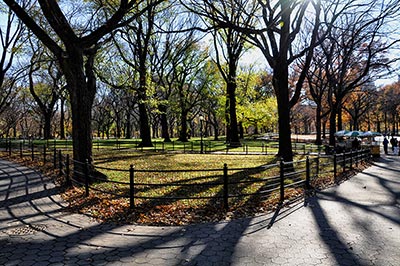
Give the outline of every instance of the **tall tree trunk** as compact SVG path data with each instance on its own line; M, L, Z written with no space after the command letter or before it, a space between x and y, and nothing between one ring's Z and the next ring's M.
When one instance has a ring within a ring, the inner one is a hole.
M73 152L73 159L78 162L74 165L78 169L82 169L81 163L85 163L87 159L90 163L92 161L91 112L96 90L96 81L93 68L95 53L88 54L86 64L84 61L84 50L78 47L69 47L69 53L67 57L63 58L61 66L67 82L67 87L69 94L71 106L72 124Z
M52 116L52 112L51 110L46 112L43 115L44 120L43 135L44 139L48 140L49 139L51 138L51 124Z
M227 91L229 103L229 134L229 145L232 147L237 147L241 146L239 135L237 119L236 110L236 88L237 86L235 80L234 82L235 77L231 77L231 81L227 83Z
M187 136L188 136L187 118L187 111L183 110L181 112L181 126L179 134L179 138L178 140L183 142L187 142L188 140Z
M343 122L342 115L342 109L340 105L338 105L337 108L337 129L338 131L343 130L343 124L342 120Z
M330 120L329 131L329 145L334 146L335 144L335 137L334 135L336 131L336 126L337 108L334 106L331 108L329 122Z
M140 146L145 147L153 147L152 141L151 138L151 132L147 110L147 97L146 93L147 89L146 78L146 72L147 70L144 61L141 64L139 73L140 77L139 76L140 82L140 87L138 93L139 120L140 134L141 141Z
M322 144L321 131L321 109L320 105L317 105L316 112L316 138L315 143L316 145L320 145Z
M161 137L164 138L164 142L171 142L171 141L168 128L168 120L166 112L167 112L167 106L163 104L160 104L159 109L160 113L161 113L160 117L161 123Z
M126 139L130 139L132 138L131 131L131 115L128 109L126 116L126 130L125 137Z
M225 112L226 130L226 143L230 143L231 139L231 132L230 111L229 113L230 105L230 101L228 96L225 100Z
M121 121L120 114L116 114L116 136L118 139L121 138Z
M63 97L61 97L60 112L60 139L65 139L65 117L64 110L65 98Z
M284 161L289 162L293 161L293 156L291 139L290 118L289 96L288 83L288 73L287 68L281 67L275 70L273 79L274 87L277 91L277 102L279 121L278 119L279 133L279 147L278 156L282 157Z

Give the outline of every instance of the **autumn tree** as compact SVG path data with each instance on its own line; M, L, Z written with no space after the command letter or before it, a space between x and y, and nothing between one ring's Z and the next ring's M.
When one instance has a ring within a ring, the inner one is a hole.
M382 105L381 110L384 116L385 132L390 133L390 132L394 134L398 131L398 124L400 120L398 115L400 107L400 82L396 82L385 86L381 89L381 93L380 100Z
M142 16L136 18L131 23L120 29L113 35L114 43L118 49L121 57L125 64L135 70L138 74L132 77L137 77L138 80L131 82L137 84L134 89L137 95L138 101L141 146L148 147L152 147L150 124L148 110L148 92L149 80L148 76L150 68L150 63L149 58L152 51L151 41L154 37L155 25L158 13L160 12L155 4L158 0L148 0L143 2L137 7L148 7Z
M44 139L49 139L52 137L51 130L51 122L56 110L55 109L57 103L60 98L62 88L61 84L62 75L54 59L49 56L44 48L39 45L29 37L29 54L31 58L29 63L29 67L27 72L29 90L36 104L38 113L39 113L43 120L43 135Z
M34 6L23 6L14 0L3 0L19 18L53 54L57 60L67 83L67 88L71 105L72 118L73 158L81 163L92 159L91 118L91 110L96 92L96 77L93 70L95 58L98 50L104 41L106 36L116 29L126 25L139 17L150 7L144 6L140 2L125 0L117 1L103 1L101 6L96 7L92 1L74 1L73 5L62 5L60 1L46 0L38 0ZM43 18L48 22L48 27L44 28L37 22L37 18ZM76 13L76 8L86 11ZM161 0L151 4L156 6ZM76 18L75 14L79 14L79 19Z
M347 97L343 105L343 109L350 115L351 119L351 129L356 130L362 130L360 123L363 117L365 117L368 111L376 104L377 93L376 88L373 84L365 84L363 87L357 88L351 93Z
M330 108L329 132L330 136L329 141L330 145L334 145L335 141L334 133L338 130L342 130L342 116L343 104L347 96L357 88L373 82L375 78L379 77L383 70L387 69L391 63L386 54L399 40L392 41L386 38L387 27L385 25L386 21L390 21L399 9L393 1L390 5L382 5L374 0L370 2L362 3L352 8L348 12L341 15L333 26L328 36L324 41L321 46L327 60L324 69L329 90L328 95L328 101Z
M245 10L241 8L237 8L237 3L233 1L226 1L214 3L212 7L205 0L203 8L203 12L207 14L203 20L205 24L212 28L211 33L213 37L214 57L213 57L226 84L225 120L227 127L226 139L230 146L241 146L239 136L236 101L236 96L238 71L238 67L240 59L246 50L246 34L231 27L220 27L218 20L219 16L229 17L232 24L240 24L245 27L252 27L256 19L251 16L246 16Z
M315 105L315 119L316 135L315 144L320 145L322 144L322 137L325 136L325 128L323 125L323 119L329 115L329 105L327 104L328 92L328 83L326 77L325 69L326 59L323 52L319 49L315 49L313 58L313 62L308 70L307 75L306 93L310 101L313 101Z
M253 67L251 66L247 68L242 66L238 76L238 91L237 95L238 101L238 106L237 111L241 127L243 127L243 129L251 127L255 128L253 134L258 134L261 129L265 132L272 131L276 126L278 121L276 99L273 92L272 85L272 75L265 71L255 71Z
M245 34L248 41L252 44L260 49L272 70L273 80L273 85L277 100L279 121L279 150L278 154L286 161L293 161L293 155L291 141L290 114L290 109L298 101L305 78L306 71L310 65L314 48L317 44L317 36L320 31L321 7L320 1L294 1L280 0L278 1L227 1L238 10L242 10L242 19L237 21L233 20L219 11L214 1L203 1L209 12L198 12L202 15L215 21L217 26L223 28L232 28ZM300 58L304 58L304 64L298 79L295 85L294 92L289 86L289 66L299 60ZM334 8L333 4L328 1L325 5L326 18L334 20L337 15L328 16L328 12L341 12ZM250 16L256 20L251 27L242 22L248 21L245 16ZM302 29L306 27L311 28L311 34L307 35L301 35ZM325 25L330 25L327 20ZM195 6L195 2L190 3Z
M194 27L197 21L192 19L191 16L185 16L175 15L182 13L182 6L172 4L161 11L156 23L158 29L151 40L152 52L149 56L151 64L150 65L151 79L155 88L155 93L154 97L156 100L157 112L159 117L161 129L161 135L165 142L171 142L171 132L170 134L171 121L175 121L176 117L174 110L173 96L176 92L178 81L180 76L176 68L183 61L186 56L186 50L190 50L200 38L195 36L198 34L193 30L185 30Z

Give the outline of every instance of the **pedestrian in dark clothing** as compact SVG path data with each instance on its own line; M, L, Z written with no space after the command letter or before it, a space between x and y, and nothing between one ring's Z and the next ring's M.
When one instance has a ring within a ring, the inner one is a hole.
M392 152L394 152L395 142L395 140L393 136L392 137L390 140L390 141Z
M385 135L383 142L384 150L385 154L388 154L388 146L389 142L387 138L386 137Z

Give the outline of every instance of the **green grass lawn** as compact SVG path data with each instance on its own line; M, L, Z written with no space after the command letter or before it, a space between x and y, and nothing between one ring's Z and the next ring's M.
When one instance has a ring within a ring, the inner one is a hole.
M176 142L168 144L173 150L167 149L164 143L164 150L160 140L155 141L156 145L152 148L138 149L136 140L125 140L118 143L114 140L95 140L93 144L93 163L97 170L107 176L109 182L97 181L91 185L89 198L82 197L83 189L75 188L68 193L66 197L73 208L80 212L89 213L102 220L129 220L134 222L156 224L174 224L189 223L195 221L221 219L228 213L238 217L272 208L279 202L279 161L275 155L277 151L277 143L272 142L268 143L268 154L259 151L267 146L262 141L256 140L243 141L244 147L234 148L235 152L226 153L226 144L222 141L213 141L206 139L208 152L200 155L197 144L198 139L192 139L192 143L184 143ZM307 155L300 152L295 157L296 162L292 166L298 173L285 177L285 198L300 197L303 193L305 174L305 159ZM39 141L34 143L38 146L46 144L50 150L55 147L62 150L63 154L72 153L70 141ZM135 205L134 212L130 211L128 198L129 192L130 165L134 165L135 195ZM229 209L223 210L222 197L224 190L223 182L224 172L224 164L227 165ZM332 164L321 159L319 164L320 172L326 172L322 178L328 183L332 181L331 175ZM294 144L299 151L313 147L309 144ZM123 198L97 192L96 190L108 191ZM29 149L24 154L29 161ZM18 152L14 150L13 155L18 158ZM13 147L19 147L18 140ZM40 161L40 154L34 158ZM44 150L38 147L38 152ZM259 195L260 191L266 193Z

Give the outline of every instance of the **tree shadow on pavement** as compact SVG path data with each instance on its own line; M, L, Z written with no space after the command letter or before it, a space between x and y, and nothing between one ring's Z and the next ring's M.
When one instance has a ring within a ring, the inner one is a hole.
M270 228L276 223L302 207L302 202L294 204L289 208L277 209L275 213L258 219L246 218L216 223L208 223L185 226L169 227L162 227L104 224L89 222L89 217L66 214L59 216L56 211L62 210L62 206L55 203L52 198L54 191L49 189L48 194L38 191L24 196L30 206L30 210L21 210L17 213L14 208L17 203L23 203L22 197L15 200L15 204L7 204L0 208L0 214L8 213L8 217L0 217L1 228L10 223L17 222L24 225L33 226L32 220L47 223L48 227L31 235L11 236L7 230L0 231L0 265L47 265L61 263L68 265L103 265L116 263L130 265L230 265L239 261L243 256L247 256L248 264L257 264L248 255L255 246L246 246L242 241L246 236ZM320 192L315 196L306 198L305 205L309 208L319 229L319 235L324 245L328 248L338 265L367 265L364 260L357 256L343 240L341 233L328 218L326 211L321 203L324 200L338 201L348 206L352 206L380 216L388 220L398 223L400 218L391 217L362 204L351 201L336 194L334 190ZM41 199L54 206L47 211L39 210L34 205ZM3 179L8 179L16 180L16 176L1 175ZM277 254L268 254L268 250L262 251L265 255L272 256ZM398 192L392 191L395 195L398 199Z

